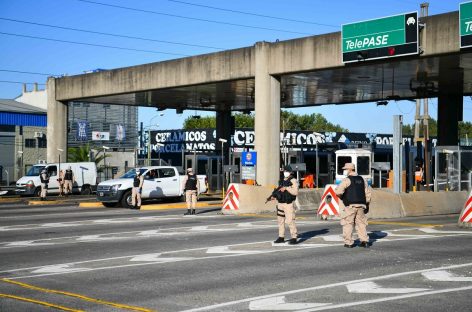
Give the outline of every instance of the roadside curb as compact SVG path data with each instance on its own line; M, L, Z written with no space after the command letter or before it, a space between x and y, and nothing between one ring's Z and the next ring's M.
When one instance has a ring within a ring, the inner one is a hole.
M66 201L54 200L47 200L43 201L37 200L30 200L32 201L28 201L28 205L55 205L62 204Z

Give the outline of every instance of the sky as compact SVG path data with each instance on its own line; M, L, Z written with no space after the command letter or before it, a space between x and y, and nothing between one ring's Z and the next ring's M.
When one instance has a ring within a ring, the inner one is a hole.
M259 41L284 40L339 31L343 24L415 11L419 11L421 1L411 0L367 0L359 1L339 0L335 1L317 0L240 0L236 1L222 0L0 0L0 98L14 98L21 94L23 82L45 84L48 75L78 74L95 69L111 69L172 59L253 45ZM321 113L331 122L355 132L392 133L393 115L403 115L405 123L414 123L415 103L407 101L390 101L389 105L377 107L375 103L300 108L292 110L299 114ZM186 117L197 114L203 116L214 114L192 111L177 115L174 110L166 110L163 117L154 108L139 108L139 121L160 129L180 129ZM430 0L429 16L458 10L460 1L450 0ZM472 121L472 99L464 97L464 121ZM429 108L431 117L437 118L437 99L431 99ZM74 31L69 28L91 31L96 33ZM143 41L137 38L153 39Z

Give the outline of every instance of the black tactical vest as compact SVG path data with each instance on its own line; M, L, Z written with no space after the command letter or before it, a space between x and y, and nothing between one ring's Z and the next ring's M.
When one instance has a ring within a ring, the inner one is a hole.
M72 170L67 169L64 176L64 180L72 180Z
M365 184L364 179L360 176L348 176L351 183L349 187L345 191L342 197L343 202L345 206L347 206L355 204L359 204L366 205Z
M197 185L198 181L196 175L187 175L188 178L185 185L185 190L197 190Z
M134 178L133 182L133 186L135 187L139 187L140 185L140 177L136 175Z
M296 196L291 194L287 191L281 192L279 190L279 195L277 196L279 204L280 203L285 203L289 204L296 200ZM288 187L292 186L291 177L290 178L286 180L284 179L279 182L279 187Z

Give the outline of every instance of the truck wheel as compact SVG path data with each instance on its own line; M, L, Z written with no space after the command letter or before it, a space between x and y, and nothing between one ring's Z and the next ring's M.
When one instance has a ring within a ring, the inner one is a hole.
M92 191L90 187L91 186L85 185L83 187L82 185L81 191L81 195L91 195L92 193Z
M117 203L107 202L102 202L103 206L107 207L108 208L112 208L117 206Z
M129 190L125 192L121 200L121 206L124 208L132 208L132 195L131 190Z

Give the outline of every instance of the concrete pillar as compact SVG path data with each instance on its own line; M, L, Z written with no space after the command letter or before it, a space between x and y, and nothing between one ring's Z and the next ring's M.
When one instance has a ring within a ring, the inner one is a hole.
M259 42L255 44L255 149L257 153L257 182L262 185L276 185L279 178L280 154L280 80L274 77L269 74L270 55L270 43L266 42Z
M449 56L441 59L439 69L439 75L441 79L439 82L438 109L438 139L437 146L457 145L459 143L458 122L463 119L463 71L460 71L457 75L457 69L460 65L460 61L458 56Z
M59 155L61 155L61 162L66 161L67 151L67 105L63 104L62 102L56 101L55 94L55 78L48 78L47 85L47 162L50 163L59 161ZM62 148L63 152L57 151Z

